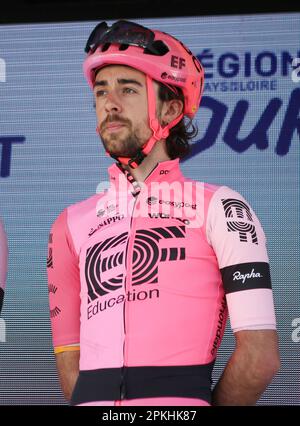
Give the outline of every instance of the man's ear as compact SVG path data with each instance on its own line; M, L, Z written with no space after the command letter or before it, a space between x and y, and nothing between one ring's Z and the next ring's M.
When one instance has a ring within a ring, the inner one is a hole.
M162 106L161 113L161 124L166 125L170 123L174 120L181 114L183 113L183 103L181 100L177 99L173 99L168 101L164 101Z

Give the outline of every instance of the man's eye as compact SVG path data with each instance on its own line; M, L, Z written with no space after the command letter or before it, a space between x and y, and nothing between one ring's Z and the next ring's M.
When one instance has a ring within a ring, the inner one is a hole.
M97 90L96 93L96 97L101 97L105 95L106 93L106 91L104 90Z
M133 89L129 87L125 87L123 90L123 93L130 94L135 93L137 92Z

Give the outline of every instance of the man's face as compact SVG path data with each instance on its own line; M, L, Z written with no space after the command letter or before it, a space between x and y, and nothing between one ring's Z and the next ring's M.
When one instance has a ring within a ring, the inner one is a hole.
M119 156L130 157L134 156L139 148L152 136L152 132L149 127L148 122L148 109L146 79L145 74L139 71L129 67L121 65L111 65L103 68L97 74L94 87L94 93L96 106L96 110L99 132L105 148L110 153ZM155 92L158 93L158 86L155 82Z

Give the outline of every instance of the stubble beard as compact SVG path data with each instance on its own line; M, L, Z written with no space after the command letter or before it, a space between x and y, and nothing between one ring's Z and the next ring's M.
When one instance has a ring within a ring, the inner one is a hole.
M136 155L138 150L142 145L141 141L132 131L127 136L123 137L113 134L106 138L100 135L103 144L106 151L113 155L125 157L132 157Z
M118 132L109 134L108 136L104 136L105 131L103 130L105 127L105 123L102 123L99 134L102 141L104 147L107 152L115 156L126 157L132 158L137 154L139 149L145 144L137 134L137 132L132 129L132 125L129 120L121 119L123 120L118 119L115 121L119 121L126 126L122 128L120 132L126 129L128 133L124 136L120 136ZM114 121L115 117L111 117L108 121Z

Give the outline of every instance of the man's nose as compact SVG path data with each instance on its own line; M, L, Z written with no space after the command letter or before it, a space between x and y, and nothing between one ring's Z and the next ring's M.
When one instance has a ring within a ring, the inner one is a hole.
M121 104L116 94L115 94L111 92L107 95L105 104L105 108L107 112L121 112Z

